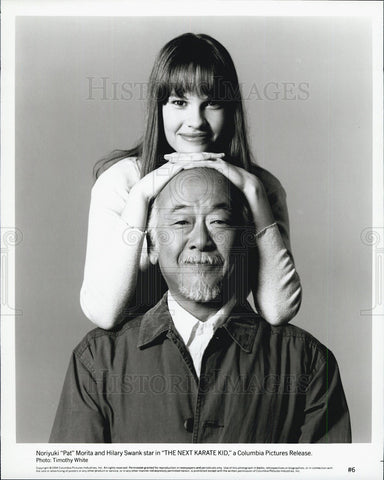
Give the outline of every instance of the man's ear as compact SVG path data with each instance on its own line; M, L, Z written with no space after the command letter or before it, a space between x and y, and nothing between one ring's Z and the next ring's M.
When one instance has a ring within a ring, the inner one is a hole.
M153 265L156 265L158 261L158 252L153 249L151 249L149 253L149 257L150 261Z
M158 251L156 243L155 245L155 240L153 236L153 232L148 232L147 239L147 249L148 255L150 262L154 265L156 265L158 261Z

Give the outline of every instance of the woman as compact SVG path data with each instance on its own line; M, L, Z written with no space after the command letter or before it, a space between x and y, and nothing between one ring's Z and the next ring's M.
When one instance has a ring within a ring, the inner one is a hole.
M165 289L160 273L148 260L146 237L148 210L150 203L171 178L182 170L201 166L217 169L222 173L244 193L248 201L255 226L256 251L252 291L257 310L271 325L288 322L298 311L301 300L301 287L290 250L288 216L284 190L279 181L267 171L253 164L248 144L240 88L234 64L227 50L209 35L187 33L172 40L163 47L155 61L149 81L147 117L144 138L134 149L126 151L119 151L97 164L96 171L97 180L92 190L84 280L81 291L81 306L86 316L100 327L110 329L130 314L134 315L149 308L159 300Z

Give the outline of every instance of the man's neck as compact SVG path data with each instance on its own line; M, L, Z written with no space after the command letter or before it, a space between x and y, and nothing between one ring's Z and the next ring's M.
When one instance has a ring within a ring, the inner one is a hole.
M209 318L216 313L223 307L226 302L221 301L213 302L194 302L196 301L186 299L177 292L170 292L175 301L184 309L189 313L199 320L205 322Z

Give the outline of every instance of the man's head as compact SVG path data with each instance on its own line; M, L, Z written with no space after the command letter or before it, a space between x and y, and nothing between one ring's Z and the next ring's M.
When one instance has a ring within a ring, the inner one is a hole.
M160 193L153 204L149 222L150 240L150 258L152 263L158 262L163 276L171 293L192 301L202 303L225 301L233 281L238 257L245 254L239 250L241 235L249 217L246 202L242 193L224 176L215 170L208 168L195 168L182 171L171 180Z

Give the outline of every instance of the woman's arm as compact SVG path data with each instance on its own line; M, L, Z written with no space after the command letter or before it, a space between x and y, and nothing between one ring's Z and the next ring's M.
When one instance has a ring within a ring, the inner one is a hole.
M273 325L279 325L289 322L297 313L300 307L302 291L300 279L295 267L293 259L282 239L282 236L276 223L267 227L256 235L258 274L252 286L252 291L256 307L259 312L267 321Z
M139 171L135 159L123 159L102 174L96 182L92 190L88 229L87 248L83 282L80 294L80 301L84 314L99 327L107 329L112 328L117 321L123 306L133 298L141 256L142 258L142 267L145 268L146 258L144 245L147 210L146 204L139 195L135 195L132 186L139 181ZM139 228L131 229L129 225ZM125 212L124 219L121 215Z
M260 314L272 325L277 325L289 322L297 313L300 307L302 291L300 279L295 267L294 261L290 250L289 223L285 192L279 181L265 170L258 169L258 182L250 186L247 196L253 215L256 228L256 250L257 274L251 277L252 292L256 307Z
M266 228L257 230L256 241L259 269L258 280L254 284L252 290L256 306L264 318L274 325L282 324L291 320L297 313L301 305L302 291L300 279L295 267L290 244L289 221L285 190L277 179L267 171L259 167L254 167L253 172L262 183L274 218L274 223Z

